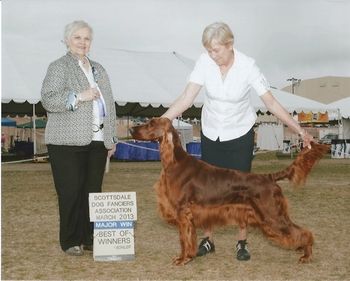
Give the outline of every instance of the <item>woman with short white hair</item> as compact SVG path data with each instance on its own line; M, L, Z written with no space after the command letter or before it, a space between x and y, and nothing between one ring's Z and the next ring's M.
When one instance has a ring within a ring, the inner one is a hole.
M201 142L202 160L219 167L234 169L247 172L251 171L251 165L253 157L254 141L254 132L253 127L257 117L249 97L249 90L253 88L265 104L269 111L303 138L304 145L308 146L312 138L289 114L278 102L273 96L268 83L253 59L234 48L234 36L229 26L221 22L217 22L205 27L202 37L202 43L206 51L198 59L183 93L179 96L163 116L172 120L190 107L203 86L207 89L201 116ZM242 261L251 259L247 246L247 233L245 225L239 225L238 241L236 245L237 259ZM212 229L204 229L205 237L201 242L198 249L197 256L202 256L215 251ZM242 205L245 202L242 197Z
M116 116L114 100L108 75L102 65L92 60L88 56L93 36L93 29L85 21L75 21L65 26L64 41L67 47L67 53L49 65L42 87L42 103L47 112L48 118L45 133L45 141L47 145L56 190L58 197L60 221L60 244L62 249L66 254L78 256L83 254L83 250L92 250L93 238L92 234L93 229L89 220L89 209L88 194L92 192L101 192L104 171L107 157L111 157L115 153L116 130Z

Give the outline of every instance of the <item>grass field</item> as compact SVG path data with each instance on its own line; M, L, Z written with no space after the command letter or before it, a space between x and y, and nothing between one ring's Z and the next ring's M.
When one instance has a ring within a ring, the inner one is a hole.
M350 235L350 160L322 159L312 172L304 188L295 190L285 181L280 183L288 200L291 218L298 224L308 228L314 233L315 239L313 262L309 264L297 264L299 253L279 248L266 240L259 230L249 229L248 241L252 259L247 262L240 262L235 259L234 246L236 242L237 227L226 227L215 232L216 253L196 259L185 266L176 267L171 264L172 257L179 252L178 232L175 228L166 224L158 217L153 186L158 177L160 170L160 162L112 162L109 174L105 176L103 188L104 192L136 191L138 204L138 219L135 231L135 259L131 261L113 262L95 262L90 252L80 257L69 257L61 251L58 241L58 206L49 163L35 163L2 165L2 280L185 280L350 280ZM276 171L288 165L292 160L258 155L253 162L253 171L260 173ZM203 235L199 230L198 235Z

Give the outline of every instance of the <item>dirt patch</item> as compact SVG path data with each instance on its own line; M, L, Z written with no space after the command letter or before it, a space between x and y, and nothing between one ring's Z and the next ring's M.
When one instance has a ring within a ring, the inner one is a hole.
M312 263L303 265L297 263L298 253L275 246L266 239L259 230L250 228L248 239L252 259L247 262L240 262L235 259L234 246L236 242L237 227L226 227L215 232L216 253L208 256L196 259L184 267L172 266L171 260L179 251L178 233L174 227L169 226L159 219L156 209L156 202L153 186L159 175L160 169L160 162L112 162L110 173L106 175L103 188L104 192L136 191L138 204L138 219L135 231L135 260L120 262L95 262L91 254L86 254L81 257L71 257L64 254L59 247L58 238L58 206L49 163L36 163L2 165L2 280L185 280L350 280L349 264L350 200L350 160L323 159L312 172L305 187L294 191L288 182L280 182L285 194L288 199L291 217L298 224L308 228L315 234L314 258ZM291 163L289 159L281 160L257 157L253 163L253 171L262 173L279 170ZM199 230L198 235L203 235Z

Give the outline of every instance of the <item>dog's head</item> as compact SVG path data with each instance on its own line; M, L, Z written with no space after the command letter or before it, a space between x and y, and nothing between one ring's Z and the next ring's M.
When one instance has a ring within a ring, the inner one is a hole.
M166 135L168 133L175 131L174 127L173 127L171 122L168 118L164 118L161 117L157 118L153 118L147 122L147 123L130 128L130 132L133 138L137 140L143 140L154 141L156 140L161 141Z
M165 168L172 164L176 160L175 153L183 151L179 137L175 129L172 125L172 123L169 119L160 117L161 118L154 118L144 124L132 127L130 130L132 137L137 140L155 141L159 141L160 143L161 161L162 159L163 167Z

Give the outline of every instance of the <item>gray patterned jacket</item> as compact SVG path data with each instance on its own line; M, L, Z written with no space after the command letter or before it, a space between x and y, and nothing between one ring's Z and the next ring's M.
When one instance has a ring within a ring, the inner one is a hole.
M42 106L46 109L48 116L48 120L45 132L45 140L46 144L63 145L75 145L80 146L89 144L92 140L93 133L92 129L93 111L93 105L92 101L79 103L78 108L74 111L70 111L66 109L66 103L68 95L70 92L78 93L82 92L90 88L89 83L77 60L70 52L50 64L42 86L41 94L42 98ZM104 68L98 62L90 61L95 70L97 82L105 100L107 113L104 119L104 144L107 149L111 149L113 145L113 139L116 135L116 119L115 104L113 98L110 82L107 74Z

